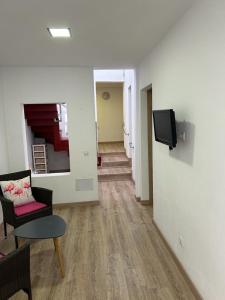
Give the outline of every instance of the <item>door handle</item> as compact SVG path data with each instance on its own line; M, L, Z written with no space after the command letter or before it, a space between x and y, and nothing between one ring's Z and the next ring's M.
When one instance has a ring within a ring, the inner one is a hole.
M134 149L134 147L131 141L129 144L129 145L131 149Z

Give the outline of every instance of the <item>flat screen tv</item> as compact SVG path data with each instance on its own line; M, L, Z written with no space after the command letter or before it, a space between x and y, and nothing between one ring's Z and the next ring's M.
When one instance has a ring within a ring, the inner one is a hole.
M170 149L171 150L176 147L177 142L176 125L175 116L175 112L171 109L167 110L157 110L153 111L153 120L154 124L155 140L158 142L168 145Z

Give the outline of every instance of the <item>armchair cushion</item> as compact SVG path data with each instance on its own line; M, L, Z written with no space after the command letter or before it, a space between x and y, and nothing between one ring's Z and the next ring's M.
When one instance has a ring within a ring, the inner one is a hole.
M30 182L30 177L28 176L26 177L18 180L2 181L0 183L3 195L5 198L12 201L15 207L29 203L34 201L34 199L32 195L32 192Z
M47 205L46 204L35 201L34 201L32 202L31 202L27 204L15 207L14 206L14 211L16 216L21 216L41 209L47 207Z
M32 206L23 207L20 209L16 206L15 208L13 201L9 200L3 196L2 190L0 186L0 201L2 206L4 222L5 226L4 227L4 234L7 238L7 228L6 224L9 224L16 228L28 222L41 217L52 215L52 199L53 191L48 189L36 187L32 187L31 170L26 170L24 171L15 172L13 173L0 175L0 182L5 181L12 181L22 179L29 176L30 183L31 187L31 193L34 199L31 203L37 200L38 202L31 205ZM27 203L20 206L30 204ZM1 300L1 294L0 297Z

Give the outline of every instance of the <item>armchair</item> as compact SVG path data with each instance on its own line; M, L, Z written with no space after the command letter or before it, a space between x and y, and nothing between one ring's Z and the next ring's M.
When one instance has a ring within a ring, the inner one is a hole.
M4 231L5 239L7 236L7 224L9 224L16 228L32 220L52 214L52 191L44 188L32 187L31 176L31 170L22 171L3 175L0 175L0 181L17 180L29 176L31 185L32 193L36 201L35 203L29 203L15 208L13 202L3 197L2 191L0 187L0 199L2 207L3 213Z
M26 244L20 248L1 258L0 259L0 300L6 300L18 291L22 289L28 294L28 300L32 300L31 284L30 277L30 245Z

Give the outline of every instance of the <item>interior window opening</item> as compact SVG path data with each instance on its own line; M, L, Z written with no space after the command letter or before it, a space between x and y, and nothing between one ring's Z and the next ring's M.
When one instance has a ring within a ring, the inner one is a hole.
M33 174L62 173L70 172L69 143L68 124L67 107L67 103L55 103L51 104L25 104L24 109L27 149L27 159L29 167L32 171Z

